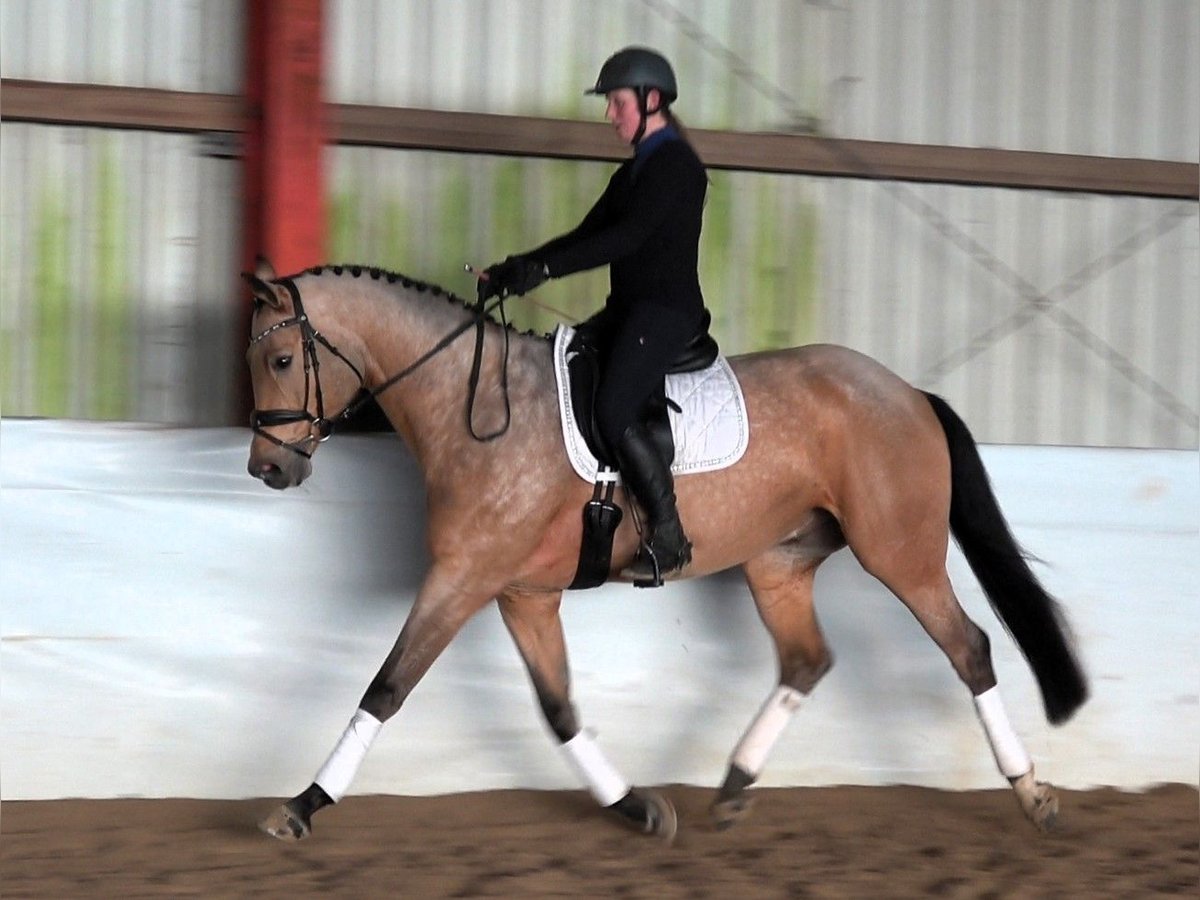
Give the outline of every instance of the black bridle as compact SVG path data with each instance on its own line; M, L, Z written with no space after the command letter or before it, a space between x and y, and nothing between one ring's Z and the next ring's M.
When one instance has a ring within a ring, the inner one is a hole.
M471 328L476 327L476 339L471 372L468 379L467 426L472 437L481 443L495 440L508 430L511 418L507 376L509 337L502 297L496 297L490 305L486 305L481 282L479 298L471 310L472 317L449 333L412 363L374 388L367 388L363 374L355 365L312 325L304 309L299 289L290 277L276 281L287 289L293 300L293 315L270 326L251 339L250 346L254 346L276 331L293 326L300 328L304 369L304 408L257 410L251 411L250 426L253 432L274 444L310 459L316 445L326 440L367 403L414 372ZM493 432L481 435L475 431L473 414L481 368L485 328L489 314L498 309L504 336L504 354L501 375L501 384L505 414L503 424ZM349 367L358 379L359 389L341 411L326 417L319 373L318 342ZM310 434L300 442L285 442L265 429L301 422L310 422ZM316 415L308 411L310 389L315 391Z

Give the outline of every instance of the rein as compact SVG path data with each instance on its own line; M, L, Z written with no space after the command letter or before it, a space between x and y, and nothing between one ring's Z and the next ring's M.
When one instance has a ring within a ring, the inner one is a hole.
M282 328L294 326L300 328L305 378L305 406L301 409L252 410L249 425L254 433L277 445L307 458L315 451L308 448L331 437L339 425L343 424L369 402L414 372L473 327L477 329L471 372L468 379L467 426L472 437L479 442L491 442L506 433L512 420L508 386L509 335L502 297L498 297L488 306L481 295L471 310L473 317L454 329L412 363L374 388L366 388L363 373L326 338L313 327L304 309L299 289L290 277L277 282L285 287L293 299L294 315L270 326L250 340L251 347ZM480 436L474 428L474 410L481 371L485 329L488 315L498 309L504 331L504 353L501 372L501 386L504 402L504 423L494 431ZM316 345L317 341L351 368L359 382L359 389L342 410L331 417L325 415ZM264 430L301 421L311 422L310 434L301 442L287 442ZM317 411L315 416L307 409L310 393L310 370Z

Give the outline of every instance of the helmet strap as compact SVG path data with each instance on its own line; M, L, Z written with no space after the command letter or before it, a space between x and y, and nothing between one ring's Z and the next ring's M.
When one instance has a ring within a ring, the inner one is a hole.
M640 117L639 126L631 142L635 146L640 143L645 133L649 116L664 110L664 105L661 101L661 91L659 105L652 110L648 109L648 96L650 88L640 84L635 89Z
M640 120L638 128L631 142L633 146L637 146L641 141L645 133L648 118L647 99L648 91L645 86L637 86L636 90Z

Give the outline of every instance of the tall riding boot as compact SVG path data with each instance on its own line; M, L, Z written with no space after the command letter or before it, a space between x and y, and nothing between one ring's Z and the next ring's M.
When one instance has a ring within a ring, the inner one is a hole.
M645 425L635 424L626 429L617 448L616 454L623 480L632 491L646 512L648 523L647 530L635 561L626 573L638 580L639 586L658 586L662 584L662 576L681 569L691 561L691 545L683 531L678 512L670 469L655 445Z

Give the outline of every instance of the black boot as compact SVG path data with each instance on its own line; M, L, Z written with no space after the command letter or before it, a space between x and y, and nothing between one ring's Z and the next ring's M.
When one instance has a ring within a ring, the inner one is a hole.
M622 477L646 512L648 523L641 547L633 564L625 573L636 579L638 586L661 586L663 576L681 569L691 561L691 544L684 533L678 514L670 469L659 452L645 426L637 424L626 429L617 448L617 457Z

